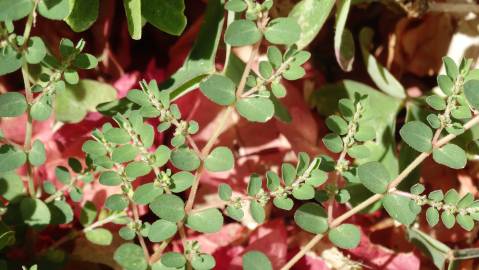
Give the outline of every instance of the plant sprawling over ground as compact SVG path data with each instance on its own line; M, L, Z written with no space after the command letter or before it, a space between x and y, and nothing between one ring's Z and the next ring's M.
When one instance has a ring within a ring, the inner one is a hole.
M125 0L121 1L71 0L0 0L0 269L101 269L156 270L179 269L363 269L412 269L473 267L473 259L479 257L476 241L479 201L475 199L479 148L479 69L474 69L478 55L465 51L455 60L447 55L447 42L454 48L452 20L465 24L468 19L430 12L463 13L478 11L477 5L399 1L303 0L298 1L220 0L196 1L172 0ZM386 61L380 39L374 36L374 25L380 38L389 35ZM435 26L450 32L447 39L434 31ZM446 15L451 25L440 25ZM434 42L424 45L423 35ZM364 82L338 79L355 77Z

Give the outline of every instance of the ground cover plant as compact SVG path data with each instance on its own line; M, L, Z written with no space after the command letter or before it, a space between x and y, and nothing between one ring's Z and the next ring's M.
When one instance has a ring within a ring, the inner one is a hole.
M412 1L293 0L219 0L197 1L171 0L0 0L0 269L126 269L130 270L205 269L472 269L477 266L477 238L479 215L477 156L479 152L479 71L477 67L477 4Z

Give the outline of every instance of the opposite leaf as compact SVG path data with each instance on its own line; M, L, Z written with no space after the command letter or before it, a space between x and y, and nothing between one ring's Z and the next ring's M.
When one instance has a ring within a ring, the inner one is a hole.
M425 124L419 121L412 121L405 124L400 130L400 134L402 139L410 146L417 151L422 152L429 152L432 147L432 143L433 133L431 129Z
M438 163L449 167L455 169L460 169L464 168L467 162L467 158L464 150L455 144L450 143L438 148L433 149L433 159Z
M322 206L316 203L306 203L299 207L296 211L294 215L294 219L297 225L302 229L308 232L317 234L324 233L328 228L327 214Z
M239 114L244 117L248 120L254 122L260 122L264 123L271 119L274 114L274 106L271 100L267 98L261 97L252 97L250 98L244 98L240 100L236 103L236 108Z
M249 251L243 255L242 261L242 265L244 270L273 270L272 265L269 259L266 255L261 252L257 251Z
M186 222L186 225L196 231L204 233L213 233L219 231L223 225L223 220L224 222L223 216L219 210L215 208L211 208L205 210L188 215Z
M328 237L332 243L338 247L345 249L349 249L356 248L359 244L361 236L360 231L355 225L349 224L343 224L330 230L328 234Z
M225 42L233 46L242 46L251 45L257 42L261 39L261 33L253 22L248 20L236 20L228 26L224 36Z
M220 105L228 105L232 104L235 100L235 85L233 81L227 77L222 75L213 74L204 81L200 83L200 89L203 94L209 99L214 102Z
M386 168L380 163L375 161L360 165L357 170L359 178L361 182L366 188L375 193L382 193L386 192L390 180L390 176Z
M234 159L233 155L231 151L228 147L217 147L211 152L205 160L205 167L208 171L213 172L218 172L227 171L232 169L234 165Z

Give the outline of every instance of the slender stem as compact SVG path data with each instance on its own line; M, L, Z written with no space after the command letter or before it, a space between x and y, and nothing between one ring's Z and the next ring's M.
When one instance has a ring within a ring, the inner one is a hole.
M372 204L378 201L384 197L384 194L375 194L369 198L343 214L331 222L330 228L334 228L352 216L356 214ZM396 192L396 187L403 180L423 161L432 153L430 152L425 152L416 157L416 159L411 163L392 181L390 183L388 187L388 193ZM319 234L314 237L289 261L280 270L288 270L296 263L312 248L320 241L323 235ZM437 141L437 143L433 144L433 148L437 148L442 146L458 136L456 135L450 134ZM463 126L465 131L479 123L479 115L476 115Z
M25 131L24 150L27 154L31 148L33 118L32 120L30 113L33 100L33 95L29 79L28 65L25 59L23 59L23 63L21 68L25 89L26 100L28 105L27 110L27 119ZM32 12L29 16L26 23L23 35L23 41L22 52L27 48L30 35L34 20L36 7L38 4L38 0L34 1L34 7ZM27 160L26 162L27 170L28 188L30 196L33 197L35 196L35 189L33 175L33 167L31 163Z
M143 251L146 261L148 262L150 258L149 252L144 239L140 232L137 231L136 234ZM130 202L135 222L140 220L137 205L131 199Z

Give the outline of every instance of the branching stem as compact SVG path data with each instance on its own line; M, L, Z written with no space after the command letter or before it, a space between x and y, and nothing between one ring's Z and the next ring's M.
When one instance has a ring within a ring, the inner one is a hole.
M343 214L332 221L329 228L333 228L341 224L352 216L356 214L372 204L383 198L385 194L375 194L369 198ZM407 166L394 180L390 182L388 189L388 193L396 191L396 187L418 166L432 153L430 152L425 152L416 157L416 159ZM322 234L318 234L311 239L302 249L281 268L281 270L288 270L295 264L310 250L325 236ZM441 147L458 136L450 133L433 144L433 148ZM479 115L476 115L464 125L464 130L467 130L479 123Z

